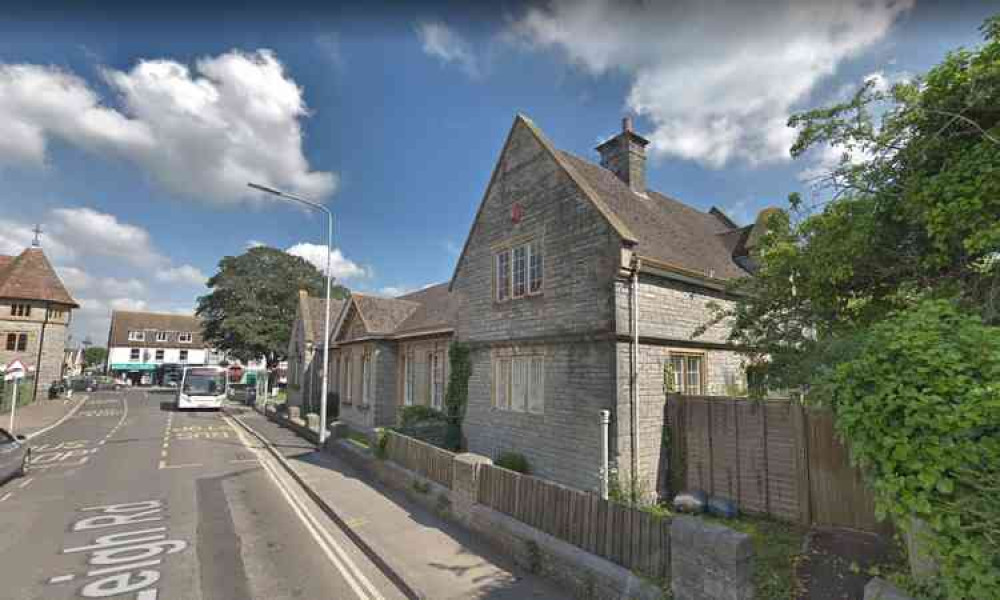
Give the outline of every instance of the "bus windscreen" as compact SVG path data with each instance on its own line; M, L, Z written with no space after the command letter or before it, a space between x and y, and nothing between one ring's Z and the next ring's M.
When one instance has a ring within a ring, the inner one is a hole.
M214 369L189 369L186 374L183 387L183 393L190 396L215 396L225 394L225 372Z

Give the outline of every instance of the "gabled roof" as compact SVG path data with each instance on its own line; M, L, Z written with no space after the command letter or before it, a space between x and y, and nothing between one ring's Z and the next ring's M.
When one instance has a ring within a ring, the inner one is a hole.
M523 115L518 114L504 144L501 155L505 153L516 127L520 124L529 130L549 157L557 163L575 184L583 196L607 222L627 246L633 247L637 254L671 268L696 275L702 278L724 280L747 275L728 248L728 241L719 236L738 229L735 223L717 208L702 212L656 191L650 190L644 195L635 193L611 171L567 152L556 149L533 122ZM455 267L455 276L467 251L469 240L498 174L498 159Z
M449 282L427 287L420 291L398 297L399 299L418 303L418 308L398 326L394 333L398 335L413 335L418 333L453 329L457 316L457 301L449 291Z
M316 343L324 339L325 316L326 303L324 297L320 298L309 296L300 296L299 313L304 325L305 341ZM335 327L337 319L347 300L331 298L330 303L330 328L332 333Z
M16 257L6 256L0 258L0 298L47 301L66 305L75 308L79 306L66 289L40 247L29 247Z
M724 220L709 212L702 212L677 200L650 189L644 196L635 193L611 171L564 151L558 151L562 156L604 201L609 208L637 237L636 252L640 255L711 278L728 279L739 277L747 274L734 260L732 252L720 235L734 231Z
M170 313L160 313L137 311L122 311L112 310L109 340L109 346L138 346L156 348L178 347L183 348L203 348L208 347L202 337L202 327L201 320L195 316ZM148 331L143 342L132 342L128 340L129 331ZM192 333L192 341L188 343L179 343L176 333ZM152 332L170 332L167 342L158 342Z
M388 335L394 333L397 327L421 306L416 302L395 298L387 298L364 294L351 294L354 304L370 335Z

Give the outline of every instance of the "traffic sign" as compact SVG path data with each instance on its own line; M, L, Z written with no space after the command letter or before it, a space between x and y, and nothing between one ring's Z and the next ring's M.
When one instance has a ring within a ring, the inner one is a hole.
M26 370L25 365L18 359L16 359L6 365L4 377L4 381L11 381L15 379L23 378Z

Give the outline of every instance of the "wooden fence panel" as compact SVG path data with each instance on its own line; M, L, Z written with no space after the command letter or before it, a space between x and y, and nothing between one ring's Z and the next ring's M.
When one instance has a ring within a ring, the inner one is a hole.
M860 472L850 464L847 450L835 435L832 415L827 411L805 409L800 405L787 400L754 401L721 397L701 397L673 395L669 401L677 407L670 408L673 446L670 453L680 464L677 468L687 489L697 489L735 501L743 512L768 515L788 521L884 532L887 528L875 521L873 496L866 487Z

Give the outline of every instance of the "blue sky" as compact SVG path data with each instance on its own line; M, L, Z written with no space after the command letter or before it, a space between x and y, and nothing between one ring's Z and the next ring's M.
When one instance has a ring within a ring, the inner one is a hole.
M792 133L782 125L791 112L832 102L872 75L887 83L922 73L952 48L979 43L978 26L990 12L988 3L926 4L906 0L832 3L618 3L586 2L507 3L473 14L448 4L417 3L394 8L344 10L291 8L282 14L262 9L206 14L200 22L186 20L182 4L171 15L127 14L112 23L95 14L10 13L0 21L0 225L0 253L15 253L30 241L29 227L42 222L44 246L82 307L73 326L77 337L103 341L111 308L190 311L221 256L242 253L250 243L263 243L319 259L326 228L322 218L243 188L248 179L317 198L332 207L337 215L335 273L352 288L391 295L448 279L503 141L517 111L529 115L557 146L593 160L596 142L614 133L627 113L650 140L649 185L704 210L716 204L744 223L765 205L783 205L790 191L807 191L803 176L822 169L831 154L787 160Z

